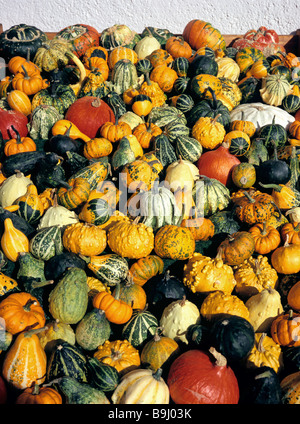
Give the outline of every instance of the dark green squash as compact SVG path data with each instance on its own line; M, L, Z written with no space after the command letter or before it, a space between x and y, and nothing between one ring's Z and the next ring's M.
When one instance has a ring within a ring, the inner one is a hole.
M188 91L189 86L190 82L190 78L188 77L178 77L175 81L173 87L174 90L176 94L182 94Z
M201 347L202 349L206 348L209 342L209 328L201 324L192 324L194 325L190 325L187 329L186 336L188 343L189 346L194 348L195 347Z
M241 382L240 387L241 391L240 402L241 405L245 404L250 405L277 405L282 404L282 391L280 385L280 376L270 367L262 365L262 366L251 369L244 373L244 377Z
M120 375L116 368L112 366L99 361L97 358L93 357L87 357L88 380L90 385L95 388L104 392L111 392L116 388L120 381Z
M82 155L76 152L72 151L66 151L66 156L64 160L64 168L66 173L66 177L68 178L72 175L76 173L81 169L89 165L89 160Z
M57 226L52 226L39 230L30 240L29 249L34 257L43 261L47 261L53 257L62 253L63 253L64 247L63 249L61 228Z
M265 184L286 184L290 180L291 176L291 170L287 162L278 159L277 154L277 148L278 147L274 146L274 159L269 159L263 162L257 167L256 172L256 181Z
M105 311L98 309L94 308L85 315L77 325L75 331L76 341L80 347L84 349L89 351L97 349L97 347L103 344L107 340L108 340L111 334L111 329L110 324L105 315Z
M232 59L235 59L236 55L238 51L237 49L231 46L227 47L226 46L225 53L226 57L228 57Z
M12 220L14 227L21 231L23 233L28 237L31 237L35 232L36 231L34 227L30 224L23 218L19 216L15 213L9 211L0 206L0 228L1 234L3 234L4 228L4 221L6 218L10 218Z
M58 155L62 156L64 159L66 156L66 152L74 152L79 153L81 145L78 140L74 139L73 139L69 136L72 127L72 123L70 126L65 133L66 134L58 134L51 137L50 138L46 145L48 151L54 152Z
M190 64L190 65L188 69L188 78L192 78L200 74L206 74L210 75L217 76L218 72L218 64L215 59L207 55L196 55L195 57Z
M77 381L83 383L88 383L87 376L87 372L86 357L79 348L65 341L58 339L52 352L47 363L47 380L50 381L62 377L67 376L73 378Z
M103 99L112 109L116 117L120 117L124 114L125 114L127 110L126 105L122 98L122 96L115 91L110 91Z
M178 57L174 59L172 63L172 69L174 69L179 77L187 77L188 72L190 64L189 60L185 57Z
M136 69L138 73L138 75L144 75L148 74L149 75L153 68L153 67L150 60L146 58L142 59L140 59L136 64Z
M186 113L193 108L195 104L193 99L190 95L183 93L176 98L176 103L175 107L180 110L184 113Z
M277 148L283 147L286 143L288 138L288 135L286 130L282 125L278 124L275 123L275 118L274 116L272 124L267 124L261 127L258 133L258 137L264 139L264 143L268 150L272 150L273 151L274 146L273 144L273 140L275 143Z
M253 77L247 77L242 79L238 82L238 86L242 94L242 98L240 103L250 103L257 102L261 101L260 93L261 85L261 80Z
M178 158L182 158L183 160L187 160L193 163L197 161L200 157L203 151L203 147L202 146L195 138L187 136L180 136L176 139L175 144L175 150Z
M191 129L199 118L204 117L209 117L214 118L219 114L218 122L224 126L227 131L231 122L230 113L229 109L219 100L217 100L216 96L213 90L209 89L212 95L212 99L205 99L195 104L195 105L191 110L186 113L187 124Z
M281 64L274 66L270 69L270 74L272 75L276 75L285 76L288 80L290 83L292 78L291 70L287 67Z
M20 171L25 175L31 174L38 162L45 158L47 154L46 152L36 151L32 152L23 152L8 156L3 162L1 170L6 178L14 174L15 174L16 170Z
M1 56L7 60L15 56L19 56L33 60L35 54L38 49L47 39L47 35L41 30L36 27L25 24L19 24L11 27L0 34L0 48Z
M254 346L255 340L255 334L254 329L250 322L244 318L232 315L222 319L217 320L210 329L210 338L212 346L225 357L230 364L241 360L247 357L247 356L251 351Z
M34 184L37 188L39 193L43 192L46 188L58 188L62 185L66 183L66 176L64 168L62 164L62 158L55 153L49 152L45 158L38 162L36 166L31 175L31 178Z
M86 202L84 209L86 208L86 213L84 213L80 214L80 218L85 221L91 224L97 225L101 225L107 222L111 216L113 212L112 208L109 204L105 199L101 197L102 198L94 198Z
M77 255L71 252L66 252L59 254L54 256L45 262L45 273L46 279L52 280L56 280L61 277L64 272L69 268L75 267L80 268L84 270L86 265L84 260Z

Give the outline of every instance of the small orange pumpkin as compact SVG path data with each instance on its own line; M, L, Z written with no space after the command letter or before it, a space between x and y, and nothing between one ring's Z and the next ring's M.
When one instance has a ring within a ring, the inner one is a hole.
M117 284L116 289L113 295L105 291L97 293L93 299L93 305L94 307L105 311L106 318L111 322L117 324L123 324L129 321L132 316L133 310L131 306L125 302L119 299L120 289L120 284Z

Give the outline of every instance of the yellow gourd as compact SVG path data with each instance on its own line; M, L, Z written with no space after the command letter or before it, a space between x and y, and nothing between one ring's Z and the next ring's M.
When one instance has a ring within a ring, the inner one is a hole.
M231 294L236 285L233 270L229 265L224 264L220 252L214 259L199 253L195 253L184 267L184 275L183 282L193 293L198 292L209 294L208 293L219 290Z
M272 368L277 373L281 371L283 367L283 357L281 347L280 345L274 342L272 338L265 333L261 333L257 332L255 335L255 343L253 348L247 358L245 362L246 368L252 369L254 368L258 368L262 366L266 366Z
M19 253L22 252L29 252L29 241L26 235L14 226L12 221L9 217L4 220L4 231L1 240L1 247L3 251L7 258L13 262L17 261Z
M249 320L249 313L248 309L242 300L236 296L231 294L224 293L221 291L218 291L208 294L202 303L200 310L201 315L209 322L213 322L219 319L230 316L239 316L245 319Z

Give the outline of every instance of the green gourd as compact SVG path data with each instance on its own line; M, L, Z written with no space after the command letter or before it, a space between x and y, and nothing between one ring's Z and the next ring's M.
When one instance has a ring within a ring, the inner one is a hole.
M57 340L57 342L53 348L52 352L47 363L47 377L48 381L52 381L54 379L66 376L73 378L79 382L87 383L87 374L86 357L79 348L71 344L66 341L61 340Z
M49 298L49 311L53 318L68 324L77 324L84 316L86 312L88 304L88 293L87 276L84 270L76 267L72 267L67 270L50 293Z
M131 148L129 141L127 138L123 137L120 141L117 149L113 154L111 164L114 169L118 169L135 160L135 155L132 149Z
M127 340L135 347L140 347L150 337L154 335L157 328L159 324L157 319L151 312L147 311L142 311L138 310L133 313L131 318L125 325L122 331L122 337Z
M83 318L77 325L75 332L76 338L76 342L84 349L89 351L94 350L99 346L109 339L111 333L110 322L106 319L105 312L99 309L95 308L86 314Z
M136 68L134 64L130 60L126 59L120 59L115 65L112 70L111 79L113 85L114 91L121 95L125 91L131 87L136 87L138 84L138 77Z
M35 108L32 113L30 119L28 126L29 132L29 136L34 140L48 140L49 138L50 131L53 125L59 120L63 119L63 115L59 113L55 107L50 105L40 105Z
M97 389L93 387L88 384L84 384L77 381L73 378L67 377L63 377L60 379L58 379L58 387L63 393L66 398L67 404L81 404L85 405L92 404L109 404L110 402L102 391Z
M94 357L88 357L87 362L88 376L89 384L93 387L104 392L108 392L112 391L116 388L120 381L120 375L116 368L110 365L100 361Z
M63 248L61 231L60 227L56 226L49 226L51 227L44 228L40 230L30 239L30 243L29 248L33 256L39 259L46 261L54 256L59 254L63 252Z

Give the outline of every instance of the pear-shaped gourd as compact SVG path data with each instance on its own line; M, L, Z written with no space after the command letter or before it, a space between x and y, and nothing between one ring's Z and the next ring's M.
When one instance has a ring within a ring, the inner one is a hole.
M63 323L58 320L48 321L46 327L42 331L38 333L38 337L39 337L41 345L45 351L47 353L51 351L51 346L54 341L59 339L67 342L72 345L75 345L76 340L74 331L72 327L68 324Z
M134 49L138 56L139 60L144 59L152 53L153 51L161 48L161 46L159 42L155 37L150 34L149 35L144 37L140 40L137 43L134 48Z
M57 202L57 197L55 194L53 206L50 207L41 218L37 229L40 229L52 226L56 226L63 227L67 225L72 224L79 222L79 218L74 211L69 210L63 206L59 205Z
M84 316L86 312L88 304L88 291L87 276L84 270L76 267L72 267L67 270L51 292L49 296L49 311L54 319L57 319L61 322L68 324L77 324Z
M167 167L165 181L168 185L170 189L174 192L179 189L182 190L182 189L191 190L193 189L195 181L199 175L199 170L195 165L188 161L181 158L178 161L174 162Z
M40 218L44 212L44 206L42 201L38 193L37 187L33 184L29 184L26 189L26 193L17 198L13 203L19 207L16 213L30 223L33 224L37 223Z
M97 389L92 387L88 384L84 383L79 383L76 379L69 377L65 376L57 379L57 381L59 388L63 393L66 398L67 404L81 404L85 405L90 404L110 404L108 399L103 392Z
M3 234L1 238L1 247L3 252L7 258L13 262L16 262L18 258L19 252L29 252L29 241L26 235L19 230L14 226L12 221L9 217L4 220L4 230Z
M53 256L61 254L64 250L62 240L61 228L57 225L53 225L49 227L43 228L36 233L30 240L30 251L33 256L41 260L46 261L53 257Z
M87 313L83 318L77 325L75 333L77 342L83 349L88 350L95 350L98 346L102 345L105 341L109 339L111 332L110 324L105 315L105 311L95 308Z
M112 157L112 168L117 169L122 167L129 163L133 162L135 160L135 156L134 152L131 147L129 140L125 137L123 137L120 141L117 149L114 153Z
M276 317L283 312L283 307L281 303L281 299L280 295L278 291L272 288L268 288L263 290L259 293L250 297L245 304L249 311L249 320L253 327L255 332L259 332L261 333L268 332L275 317Z
M12 205L17 198L25 194L27 190L27 185L33 184L30 178L24 176L23 172L17 172L4 180L0 187L0 205L5 208Z

